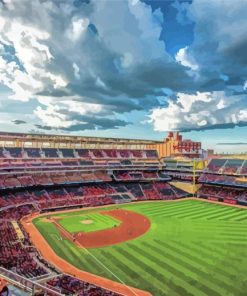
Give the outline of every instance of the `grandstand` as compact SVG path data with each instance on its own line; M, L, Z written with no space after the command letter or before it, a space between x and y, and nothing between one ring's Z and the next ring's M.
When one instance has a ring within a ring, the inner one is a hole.
M0 138L0 206L0 231L4 240L0 240L0 273L2 278L7 280L9 287L24 290L28 293L38 291L48 295L120 295L119 290L103 286L98 282L82 280L71 274L67 274L45 259L33 243L22 223L26 217L34 215L72 209L124 204L143 201L176 200L193 195L205 199L239 205L247 205L247 159L234 159L214 158L209 161L198 158L191 160L191 153L187 159L180 156L175 158L165 157L161 146L163 142L156 141L75 137L1 133ZM189 142L193 149L202 146ZM124 289L122 295L125 295Z
M217 158L211 160L203 171L197 182L203 184L197 194L198 197L208 198L208 199L227 203L243 205L247 205L247 163L246 159Z
M44 259L32 243L27 233L20 222L22 218L33 213L40 213L80 207L93 207L102 205L119 204L136 201L151 200L170 200L185 197L187 193L169 184L171 178L164 169L165 165L159 159L158 151L154 148L156 142L140 140L112 139L69 137L34 135L9 134L3 133L0 137L0 185L0 229L2 236L6 238L0 242L0 256L1 274L11 283L17 287L21 287L24 278L27 292L35 289L45 291L50 295L70 295L80 293L80 295L119 295L115 292L107 290L93 284L79 280L70 275L64 274Z

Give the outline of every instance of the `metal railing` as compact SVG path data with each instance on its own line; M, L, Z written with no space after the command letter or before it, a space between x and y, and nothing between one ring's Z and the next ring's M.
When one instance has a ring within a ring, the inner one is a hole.
M4 278L7 282L12 284L12 285L30 293L30 295L35 295L36 292L43 292L45 296L46 295L53 296L61 296L65 295L60 293L60 292L45 286L34 281L26 278L2 267L0 267L0 278Z

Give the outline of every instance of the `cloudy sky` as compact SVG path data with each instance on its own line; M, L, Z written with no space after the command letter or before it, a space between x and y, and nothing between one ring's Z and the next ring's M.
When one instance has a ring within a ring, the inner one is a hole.
M57 133L120 137L162 139L168 130L179 130L187 137L202 141L205 148L212 147L220 151L247 151L247 37L246 0L236 0L233 5L231 0L56 0L0 0L0 130L8 131Z

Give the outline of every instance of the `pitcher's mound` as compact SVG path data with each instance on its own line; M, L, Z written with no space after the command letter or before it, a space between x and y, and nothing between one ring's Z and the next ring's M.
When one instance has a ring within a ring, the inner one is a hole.
M83 224L84 224L88 225L93 223L93 220L84 220L80 222Z

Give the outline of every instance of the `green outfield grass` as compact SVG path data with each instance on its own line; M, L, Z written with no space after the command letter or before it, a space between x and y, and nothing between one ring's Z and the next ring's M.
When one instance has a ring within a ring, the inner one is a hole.
M55 226L43 221L42 218L38 218L33 222L58 255L77 267L82 269L117 281L120 279L129 285L150 291L154 296L192 296L247 296L247 210L195 200L184 200L179 202L153 202L122 205L124 209L132 210L147 216L152 222L150 230L144 235L132 241L113 246L87 250L80 249L67 240L60 238L59 233ZM86 216L98 213L98 209L84 212ZM69 213L72 219L76 213ZM83 212L79 211L80 217Z
M105 215L103 215L97 212L93 213L84 214L84 211L82 211L75 214L75 213L68 215L64 215L64 213L59 221L60 225L69 232L71 233L82 232L90 232L95 231L112 228L119 225L120 223L121 222L109 216ZM89 224L83 224L83 221L87 221L85 220L89 220L93 223Z

